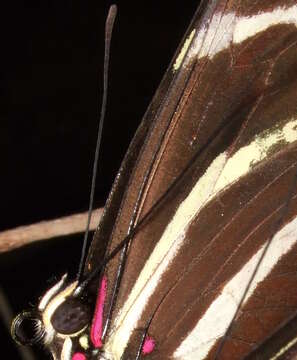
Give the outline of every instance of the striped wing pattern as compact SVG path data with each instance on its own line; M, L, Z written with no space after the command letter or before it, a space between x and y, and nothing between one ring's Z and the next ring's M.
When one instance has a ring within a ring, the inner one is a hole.
M90 247L84 273L86 277L121 243L123 247L105 266L83 294L76 292L81 285L76 281L69 284L65 276L42 297L34 316L27 312L17 316L11 328L18 339L22 338L19 324L34 319L38 335L31 343L41 339L56 360L137 360L144 358L153 360L174 359L179 360L228 359L296 359L297 353L297 54L297 0L211 0L202 2L195 15L128 150L106 205L104 214Z
M145 356L149 359L243 359L256 349L274 334L281 341L266 355L280 357L289 351L286 347L297 334L293 331L288 340L282 336L282 330L289 320L294 323L294 315L297 309L297 204L296 200L297 156L297 1L221 1L204 2L198 10L177 53L168 70L135 138L121 170L123 177L117 180L110 198L105 216L92 244L86 273L96 266L98 243L104 239L110 252L135 226L137 231L128 245L107 266L104 273L107 279L107 296L104 308L104 351L117 359L135 359L144 328L155 342L154 350ZM119 195L118 189L125 184L125 191Z

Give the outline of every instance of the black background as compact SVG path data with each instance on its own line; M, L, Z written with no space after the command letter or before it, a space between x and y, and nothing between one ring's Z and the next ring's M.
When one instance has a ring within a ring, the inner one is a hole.
M1 171L0 202L0 230L54 218L86 210L88 203L93 156L98 122L96 112L101 99L104 24L110 1L89 1L73 2L68 0L20 1L5 1L1 6L0 16L1 44L1 70L2 98L0 110L0 167ZM198 5L198 1L183 1L118 2L119 8L112 41L107 117L105 122L95 205L103 205L127 147ZM36 303L44 290L63 273L77 267L82 235L63 239L61 238L29 246L0 256L1 285L15 313ZM15 346L4 327L1 318L1 351L9 359L20 359ZM35 359L47 359L45 355L37 354Z

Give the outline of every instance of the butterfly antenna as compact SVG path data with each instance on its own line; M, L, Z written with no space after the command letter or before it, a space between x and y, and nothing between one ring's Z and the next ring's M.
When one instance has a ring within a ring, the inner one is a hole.
M90 195L88 215L86 227L79 266L77 277L78 282L81 278L85 261L86 254L86 250L88 241L89 230L93 207L95 188L96 180L98 169L98 165L99 153L101 142L102 136L102 132L106 110L107 101L108 83L108 73L110 53L110 47L113 27L117 12L117 5L111 5L107 17L105 27L105 48L104 59L103 82L103 93L99 124L95 152L93 167L91 188Z

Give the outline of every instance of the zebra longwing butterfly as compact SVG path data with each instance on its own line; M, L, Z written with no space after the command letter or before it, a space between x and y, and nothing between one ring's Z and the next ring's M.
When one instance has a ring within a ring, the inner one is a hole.
M296 193L297 185L296 146L297 142L296 94L297 56L297 1L238 1L218 0L202 2L130 146L105 207L105 213L91 244L84 272L85 283L70 282L64 277L44 295L37 309L38 334L57 359L167 359L191 359L294 358L295 352L297 296L295 291L297 259Z

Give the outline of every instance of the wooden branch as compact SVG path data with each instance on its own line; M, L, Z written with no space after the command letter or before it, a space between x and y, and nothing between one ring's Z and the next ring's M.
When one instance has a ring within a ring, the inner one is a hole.
M87 216L87 212L76 214L53 220L45 221L30 225L17 227L17 228L0 232L0 253L6 252L37 241L46 240L57 237L78 233L85 231ZM94 230L98 225L104 208L100 208L93 211L92 218L90 226L90 230Z

